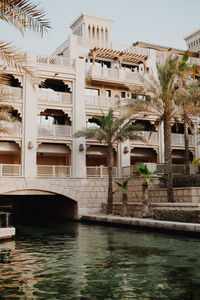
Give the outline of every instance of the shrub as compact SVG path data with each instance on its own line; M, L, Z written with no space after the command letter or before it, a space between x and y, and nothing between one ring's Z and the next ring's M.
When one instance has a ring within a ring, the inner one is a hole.
M200 223L200 210L194 209L165 209L167 208L163 209L157 208L159 209L154 209L154 214L153 218L157 220L169 221L173 221L191 223Z
M180 175L174 175L173 178L173 187L200 187L200 175L198 174L199 175L194 174L190 175L186 174L182 174ZM166 177L164 176L160 178L160 187L166 187Z

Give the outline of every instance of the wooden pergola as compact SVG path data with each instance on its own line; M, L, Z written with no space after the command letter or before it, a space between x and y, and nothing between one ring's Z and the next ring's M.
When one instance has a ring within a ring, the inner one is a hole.
M94 48L90 50L88 54L90 58L91 56L92 58L93 64L95 64L95 59L96 57L110 59L118 60L119 62L119 68L121 68L122 64L122 62L126 62L138 64L142 63L144 64L144 68L146 68L145 64L146 62L147 56L131 53L130 53L126 51L120 51L103 48L95 47Z
M153 49L158 50L164 52L168 52L173 54L184 55L187 51L188 56L191 57L199 58L199 54L194 52L183 50L178 49L170 47L159 45L157 45L149 43L142 42L136 41L138 42L133 43L133 46L137 46L141 48Z

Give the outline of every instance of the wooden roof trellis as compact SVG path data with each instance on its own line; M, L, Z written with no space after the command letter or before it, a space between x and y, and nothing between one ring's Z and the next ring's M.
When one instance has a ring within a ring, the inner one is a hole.
M165 52L167 52L182 55L184 55L187 51L188 56L191 57L199 58L199 54L197 53L185 50L183 50L175 48L159 45L148 43L138 41L134 43L133 42L133 46L137 46L143 48L153 49Z
M136 54L130 53L126 51L119 51L105 48L95 47L89 51L88 55L93 57L93 65L95 62L95 57L97 56L101 58L111 59L115 59L119 60L120 64L120 68L122 62L127 62L140 64L138 63L143 63L145 64L147 57L148 56Z

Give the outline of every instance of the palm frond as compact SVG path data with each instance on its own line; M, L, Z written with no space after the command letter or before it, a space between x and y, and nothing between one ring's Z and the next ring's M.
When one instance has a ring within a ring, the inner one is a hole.
M14 26L23 34L27 29L38 33L42 36L46 30L50 28L50 24L48 20L45 16L45 12L41 9L39 8L38 4L34 4L29 0L1 0L0 3L0 19Z

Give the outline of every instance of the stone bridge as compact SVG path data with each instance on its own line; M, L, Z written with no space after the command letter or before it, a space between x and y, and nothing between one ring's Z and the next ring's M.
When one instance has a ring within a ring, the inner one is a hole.
M95 213L101 211L101 204L107 202L107 196L108 178L71 178L67 179L27 178L0 178L0 195L58 195L66 197L66 201L73 200L76 204L76 209L75 218L79 218L82 214L89 213Z

